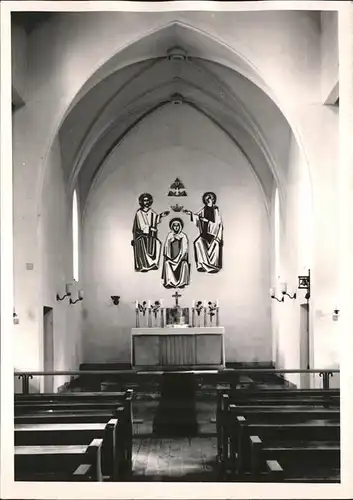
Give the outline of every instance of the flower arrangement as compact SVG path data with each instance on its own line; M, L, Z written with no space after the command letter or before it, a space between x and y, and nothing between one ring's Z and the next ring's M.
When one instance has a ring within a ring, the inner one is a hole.
M203 303L202 301L196 301L195 305L195 309L198 315L199 317L203 309L204 308Z
M145 316L147 308L147 301L143 301L141 304L140 301L137 305L138 311L142 313L143 315L144 316Z
M156 318L157 318L157 314L161 307L161 302L157 300L152 304L151 308L153 313L155 317Z
M208 304L208 313L212 319L213 316L215 316L216 312L218 305L217 307L217 302L213 302L209 301Z

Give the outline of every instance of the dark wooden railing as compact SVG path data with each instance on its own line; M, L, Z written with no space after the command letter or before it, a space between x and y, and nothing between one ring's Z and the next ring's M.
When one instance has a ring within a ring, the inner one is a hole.
M329 380L333 375L341 373L339 369L285 369L263 368L227 368L220 370L186 371L187 373L204 374L210 374L227 376L231 377L235 375L266 374L318 374L323 380L322 389L328 390L330 385ZM83 376L88 375L92 376L111 375L131 375L142 376L151 375L149 376L161 375L166 372L160 371L146 371L124 370L73 370L69 371L15 371L14 376L22 380L22 394L29 394L30 390L29 380L36 376Z

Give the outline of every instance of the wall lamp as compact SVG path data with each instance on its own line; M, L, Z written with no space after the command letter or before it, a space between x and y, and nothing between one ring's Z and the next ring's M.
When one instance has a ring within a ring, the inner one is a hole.
M311 283L310 268L308 271L308 275L306 276L298 276L298 289L306 289L307 291L305 295L305 299L308 300L310 299L310 295L311 291L310 289Z
M77 298L74 302L70 297L69 301L70 305L76 304L78 302L83 300L84 294L83 290L79 290L78 293L78 300Z
M72 284L71 283L67 283L65 287L65 296L64 294L61 298L58 293L57 295L56 293L56 299L57 301L61 301L65 299L67 297L71 297Z
M339 309L334 309L332 317L333 321L337 321L339 317L340 311Z
M284 297L283 294L281 299L277 298L275 294L276 294L276 293L275 289L271 288L270 291L271 300L272 299L274 299L278 301L279 302L284 302Z
M287 293L287 283L282 283L281 285L282 289L282 293L283 299L285 295L289 297L291 299L296 299L296 293L294 293L291 297L291 295Z
M121 296L111 296L112 301L115 306L118 306L119 305L120 297Z

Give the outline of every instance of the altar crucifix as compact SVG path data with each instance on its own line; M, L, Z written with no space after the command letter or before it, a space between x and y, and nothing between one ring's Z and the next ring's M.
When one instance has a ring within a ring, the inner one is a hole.
M179 327L189 327L189 308L182 308L179 303L179 299L182 295L176 291L172 296L175 300L175 306L170 308L166 308L166 325L170 327L176 326Z
M177 290L176 293L171 296L174 298L175 298L175 306L178 307L179 307L179 301L178 299L183 295L179 294L178 294Z

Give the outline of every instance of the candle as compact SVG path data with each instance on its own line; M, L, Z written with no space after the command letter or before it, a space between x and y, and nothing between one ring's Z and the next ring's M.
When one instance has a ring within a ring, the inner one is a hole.
M160 299L160 307L163 308L163 299Z
M192 303L192 308L195 308L195 300L193 300Z
M151 300L148 300L148 308L151 308Z
M287 284L288 283L285 282L281 283L281 289L283 293L286 293L287 291Z
M219 305L219 299L217 299L216 302L216 306L218 309Z
M82 289L80 289L78 293L78 296L80 300L81 298L81 301L84 297L84 293Z
M137 299L135 303L135 308L138 309L138 306L139 304Z
M66 285L66 293L67 295L71 295L72 285L73 284L69 283L67 284Z
M274 288L270 288L269 293L270 291L270 295L271 297L275 295L274 290Z

